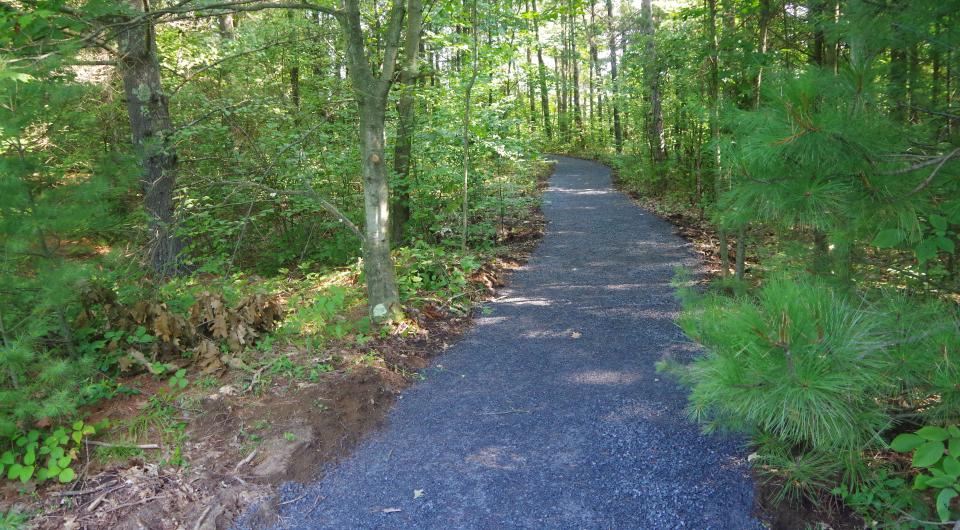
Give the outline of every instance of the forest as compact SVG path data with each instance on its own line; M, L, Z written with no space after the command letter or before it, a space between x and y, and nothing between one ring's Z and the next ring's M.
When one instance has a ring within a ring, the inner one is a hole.
M960 64L960 2L954 0L463 0L0 0L0 482L0 527L60 526L43 514L82 507L44 504L47 492L80 491L96 470L138 459L169 469L188 469L189 421L180 419L200 395L232 384L252 404L274 386L313 382L369 364L412 381L418 367L394 360L371 345L414 344L435 321L467 323L520 245L530 246L544 229L539 212L551 153L596 160L614 169L618 188L676 226L702 256L707 272L678 270L675 282L683 308L676 324L704 349L692 362L664 356L655 368L690 392L685 414L707 432L736 433L748 441L749 464L765 508L817 515L841 511L863 528L955 528L960 522ZM132 413L104 414L131 400L144 403Z

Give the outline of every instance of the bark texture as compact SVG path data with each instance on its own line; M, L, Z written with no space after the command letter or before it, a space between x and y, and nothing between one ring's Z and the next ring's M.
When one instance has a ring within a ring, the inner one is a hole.
M149 260L155 273L165 277L176 274L179 269L178 256L183 246L182 242L175 234L175 210L174 195L177 177L177 153L170 141L173 130L167 100L162 87L154 30L149 18L144 17L137 23L128 24L118 35L119 62L133 144L138 156L142 170L139 182L144 198L144 205L148 218L148 228L150 233ZM148 7L144 0L129 0L130 5L138 12L145 12Z

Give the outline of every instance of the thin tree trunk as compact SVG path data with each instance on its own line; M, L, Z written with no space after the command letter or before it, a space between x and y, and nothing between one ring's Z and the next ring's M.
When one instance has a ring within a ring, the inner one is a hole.
M666 160L667 156L660 88L660 76L655 44L655 24L650 0L643 0L642 7L643 31L646 37L645 50L645 61L644 68L651 108L649 134L651 149L651 157L657 171Z
M397 103L398 121L396 140L394 151L394 167L397 185L394 190L393 204L391 208L393 241L398 242L404 238L404 227L411 215L410 194L413 138L416 124L416 100L414 92L419 76L419 57L422 26L423 5L421 0L408 0L404 52L404 64L399 77L402 92Z
M463 161L463 186L462 209L463 222L462 231L461 250L465 252L467 248L469 221L469 203L470 143L471 103L472 93L478 74L478 55L477 0L473 0L471 16L473 39L471 53L471 62L472 72L465 88L465 97L463 117L462 153Z
M580 82L579 63L580 56L577 50L576 35L576 15L570 15L570 52L572 67L572 79L574 118L578 146L583 144L583 120L581 112L580 91L579 86Z
M616 32L614 27L613 8L612 0L606 0L608 23L610 58L611 68L612 98L613 128L615 152L619 154L622 153L623 143L623 134L620 120L619 101L619 89L617 63L617 53Z
M531 0L533 15L533 20L537 52L541 107L544 128L548 139L552 139L552 131L549 108L549 95L547 87L546 74L546 66L543 58L542 45L540 40L539 25L539 14L537 8L536 0Z
M722 193L722 173L721 154L719 142L720 135L719 126L719 42L716 25L717 9L716 0L706 0L708 9L707 29L711 48L709 94L711 113L710 121L711 135L714 145L714 189L717 201ZM726 277L729 272L729 251L726 231L722 226L718 228L719 250L721 262L721 277Z
M143 194L151 239L149 256L153 271L164 277L176 274L179 269L178 256L184 245L175 233L175 210L174 197L178 167L177 153L171 142L173 128L169 114L168 101L163 91L154 30L149 18L145 17L127 26L118 35L119 61L132 137L141 165L140 187ZM147 7L144 0L128 0L136 12L145 12Z

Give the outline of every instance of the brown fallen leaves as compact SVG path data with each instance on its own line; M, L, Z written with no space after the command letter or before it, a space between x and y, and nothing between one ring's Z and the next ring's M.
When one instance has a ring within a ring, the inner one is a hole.
M122 331L131 336L149 334L154 339L131 344L129 340L114 338L105 346L108 351L122 349L125 354L119 361L121 368L128 371L137 368L154 371L156 363L181 362L186 352L193 352L192 360L204 374L217 372L226 366L243 368L243 363L235 356L267 333L273 331L284 316L284 309L277 297L261 293L249 295L232 307L222 293L203 291L184 315L171 310L166 303L154 300L141 300L131 305L120 304L112 290L100 287L90 288L83 296L84 308L76 322L77 327L99 326L99 333Z

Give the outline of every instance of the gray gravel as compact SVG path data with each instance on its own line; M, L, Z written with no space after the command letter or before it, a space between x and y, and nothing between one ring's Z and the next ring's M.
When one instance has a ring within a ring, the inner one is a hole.
M654 362L669 352L686 358L696 351L672 321L678 308L670 282L677 266L697 266L685 242L674 234L669 225L632 204L625 196L612 190L609 170L599 164L560 156L543 208L550 221L547 233L527 266L516 273L464 338L423 372L425 379L406 391L388 416L388 424L362 444L352 456L327 471L318 483L282 487L284 501L303 497L281 507L283 528L375 529L560 528L566 529L683 528L762 528L752 516L753 485L747 471L744 448L740 439L704 435L684 417L685 392L654 370Z

